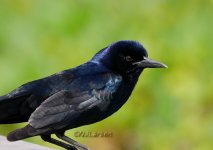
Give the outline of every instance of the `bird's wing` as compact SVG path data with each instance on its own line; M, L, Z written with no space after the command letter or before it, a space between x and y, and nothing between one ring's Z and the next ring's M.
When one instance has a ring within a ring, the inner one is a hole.
M102 83L102 87L100 87L100 83L97 84L99 84L98 88L94 88L94 84L96 84L94 80L92 86L93 88L85 91L75 92L71 92L76 90L77 89L73 89L68 91L64 90L57 93L51 96L44 101L32 114L29 120L29 124L36 129L43 128L53 125L64 123L68 120L70 122L75 119L79 117L81 114L98 107L100 111L104 111L106 109L110 102L114 94L120 85L121 81L121 77L114 76L110 76L107 81L108 82Z
M23 122L27 121L30 115L31 109L28 105L27 100L32 98L33 90L37 85L38 83L36 80L35 82L31 82L20 87L14 90L8 94L0 97L0 123L3 124L16 123Z
M6 123L4 124L12 123L27 122L31 114L46 98L60 90L68 83L72 81L74 79L68 78L67 74L65 79L64 75L65 76L64 74L61 75L54 75L41 79L32 81L25 84L19 87L6 95L0 97L0 123Z

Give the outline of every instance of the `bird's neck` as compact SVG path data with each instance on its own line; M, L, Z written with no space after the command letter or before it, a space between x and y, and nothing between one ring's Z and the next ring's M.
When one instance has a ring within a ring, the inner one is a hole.
M134 85L134 87L137 82L139 77L143 70L142 69L138 69L136 70L132 71L134 72L125 73L123 76L124 80L131 85Z

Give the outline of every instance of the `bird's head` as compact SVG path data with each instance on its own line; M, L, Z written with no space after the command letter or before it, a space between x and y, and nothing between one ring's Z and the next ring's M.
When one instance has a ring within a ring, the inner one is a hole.
M103 49L96 54L92 59L92 61L93 61L104 64L106 67L120 74L125 77L129 77L132 78L132 76L137 77L138 77L143 70L143 69L148 68L166 68L167 66L154 60L152 60L148 58L148 54L146 50L139 42L133 41L118 41Z

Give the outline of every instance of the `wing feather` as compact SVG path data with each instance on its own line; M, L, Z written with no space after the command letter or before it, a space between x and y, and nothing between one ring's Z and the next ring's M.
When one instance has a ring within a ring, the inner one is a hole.
M79 93L77 93L70 91L66 91L64 90L57 93L53 95L48 98L34 111L30 117L29 122L30 125L35 128L40 129L38 128L43 128L54 125L54 124L63 123L67 122L68 119L70 123L71 122L77 118L81 113L85 113L88 110L97 107L102 111L104 111L108 106L113 97L113 95L116 91L118 87L118 85L120 85L121 80L113 79L115 78L110 77L108 81L104 84L102 84L102 88L98 89L91 89L87 91L83 91Z

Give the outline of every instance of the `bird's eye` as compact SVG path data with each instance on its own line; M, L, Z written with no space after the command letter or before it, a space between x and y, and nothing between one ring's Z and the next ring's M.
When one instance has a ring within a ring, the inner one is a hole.
M126 56L125 59L125 60L129 62L133 61L133 60L130 56Z

